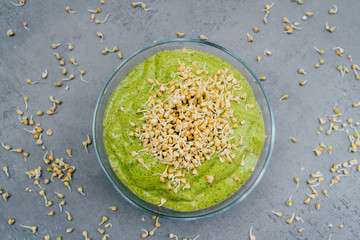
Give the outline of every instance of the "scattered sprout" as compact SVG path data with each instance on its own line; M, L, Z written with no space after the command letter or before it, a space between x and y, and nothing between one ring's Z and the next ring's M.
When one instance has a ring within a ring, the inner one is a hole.
M201 40L208 40L208 38L204 35L200 35L199 38Z
M14 36L15 34L13 30L11 29L10 28L7 32L7 36Z
M32 232L33 233L37 232L37 229L39 229L35 226L28 226L21 224L20 225L21 227L30 229Z
M65 8L66 12L70 13L74 14L72 13L78 13L76 11L72 11L70 7L71 6L66 6Z

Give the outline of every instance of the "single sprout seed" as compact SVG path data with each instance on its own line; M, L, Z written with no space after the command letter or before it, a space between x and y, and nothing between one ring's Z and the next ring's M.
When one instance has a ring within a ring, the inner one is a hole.
M64 195L60 193L56 192L53 192L61 199L65 198L64 197Z
M295 177L294 180L296 184L296 188L297 187L300 181L299 177Z
M18 4L11 1L9 2L13 5L19 7L21 7L25 5L25 0L19 0L19 3Z
M95 18L95 23L98 24L105 23L110 15L110 13L108 13L105 17L105 19L101 21L96 19Z
M184 33L179 32L175 35L177 35L177 37L182 38L184 35Z
M324 196L329 197L328 194L328 193L327 189L323 189L322 192L324 195Z
M142 239L143 238L146 238L148 235L149 234L147 230L143 229L140 230L144 232L141 234Z
M8 151L12 150L12 147L8 145L4 145L4 144L5 143L1 142L2 147L6 150Z
M319 50L316 46L314 47L317 52L321 55L322 55L326 52L324 50L320 49Z
M101 40L102 43L104 39L104 35L100 32L96 32L98 33L96 34L98 38L102 39Z
M271 211L272 213L278 217L282 217L282 213L280 212Z
M97 8L94 10L89 9L88 12L97 13L101 13L101 8L97 7L99 8Z
M317 203L316 202L315 207L317 210L320 209L320 203Z
M297 72L300 74L308 74L303 70L305 69L299 68Z
M201 40L208 40L208 38L204 35L200 35L199 38Z
M62 81L69 81L74 79L75 78L75 74L70 74L68 78L63 78Z
M14 224L15 220L12 218L11 217L8 221L9 226L10 225Z
M84 80L83 77L85 74L86 73L85 70L81 70L80 73L80 77L81 81L88 83L88 81Z
M3 198L6 202L7 200L10 196L8 192L4 192L2 195Z
M51 43L51 48L54 49L58 48L61 44L62 43L54 44L56 43L52 44Z
M90 21L93 22L95 18L95 14L91 14L90 17Z
M150 8L146 8L146 4L145 3L141 3L141 5L140 5L142 9L146 11L150 10Z
M79 186L77 189L77 190L81 195L85 196L84 192L83 191L83 187Z
M257 63L260 63L261 59L262 59L261 56L258 56L256 57Z
M76 11L72 11L70 7L71 6L66 6L65 8L66 12L70 13L74 14L72 13L78 13Z
M103 215L102 220L99 224L99 226L108 221L108 217L104 216Z
M37 232L37 229L39 229L35 226L28 226L21 224L20 225L21 227L30 229L32 232L33 233Z
M49 128L46 132L47 135L50 136L53 134L52 130L50 129Z
M300 86L305 86L308 81L309 80L305 80L300 82L299 83Z
M70 64L71 63L74 65L78 65L78 64L74 58L70 58L69 62L70 60Z
M113 211L117 211L118 208L116 206L112 206L108 208Z
M328 13L332 15L337 13L338 8L337 7L336 5L332 5L335 7L330 9L329 8Z
M24 99L25 107L25 112L28 108L28 102L29 98L27 96L23 96L25 97L22 99Z
M291 194L286 202L286 205L289 206L293 205L292 204L292 199L291 201L292 196Z
M165 198L161 198L160 204L158 205L159 207L163 206L166 202L167 200Z
M67 215L67 219L69 222L72 221L73 218L72 217L69 212L65 210L65 212Z
M70 43L68 43L67 46L69 51L72 51L74 48L74 46Z
M250 36L247 32L248 42L253 42L253 38L254 37Z
M270 50L266 50L263 52L265 53L263 54L268 56L272 55L272 52Z
M66 149L66 152L69 157L72 157L72 150L70 149Z
M284 94L279 100L279 102L283 100L288 99L288 95L286 94Z
M22 24L25 29L29 31L31 30L29 29L28 26L27 22L23 22Z
M12 29L9 29L7 32L7 36L14 36L15 34Z
M251 225L249 232L249 239L252 240L256 240L256 239L255 235L252 234L252 227Z
M120 60L123 59L123 54L122 56L121 52L117 52L119 53L117 55Z
M3 166L2 168L5 173L7 177L8 179L9 177L9 175L7 166Z
M294 219L295 214L293 213L291 217L286 220L286 221L288 224L292 224Z
M57 59L57 60L61 60L62 58L62 56L61 55L57 53L53 53Z

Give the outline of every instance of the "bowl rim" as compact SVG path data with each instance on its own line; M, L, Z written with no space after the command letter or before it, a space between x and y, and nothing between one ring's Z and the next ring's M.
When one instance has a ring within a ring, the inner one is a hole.
M94 139L94 148L97 159L103 171L107 177L110 181L113 187L119 192L121 196L125 199L132 205L150 214L159 216L163 218L179 220L195 220L216 215L221 213L229 209L234 206L248 196L260 181L262 178L266 170L270 160L273 151L275 140L275 120L269 97L261 82L258 78L254 72L243 60L235 54L223 47L214 43L197 39L183 38L177 38L175 39L170 39L161 41L148 45L133 53L118 66L109 77L101 91L95 106L93 117L92 131L93 137L95 137L96 119L97 113L99 106L100 101L105 91L111 80L123 65L124 65L137 55L142 52L154 47L164 44L174 42L190 42L203 44L211 46L223 51L233 57L242 64L245 65L244 66L254 78L257 82L265 98L269 112L271 124L270 128L271 132L270 141L269 147L269 151L265 160L263 167L258 174L250 187L237 199L233 202L213 212L208 213L197 216L189 217L183 217L169 216L157 213L147 209L137 204L130 199L118 188L106 169L105 168L102 162L98 151L98 147Z

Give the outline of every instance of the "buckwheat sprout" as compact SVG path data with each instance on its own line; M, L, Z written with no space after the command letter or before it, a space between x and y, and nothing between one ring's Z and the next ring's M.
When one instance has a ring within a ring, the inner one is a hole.
M102 39L101 40L102 43L104 39L104 35L100 32L96 32L98 33L96 34L98 38Z
M9 29L7 32L7 36L14 36L15 33L14 32L12 29Z
M28 26L27 22L24 22L22 23L24 28L29 31L31 30L29 29Z
M26 96L24 96L25 110L25 112L28 108L28 99L30 99Z
M334 9L329 9L328 13L329 11L329 15L330 13L332 15L337 13L338 9L336 5L332 5L334 6Z
M9 177L9 175L7 166L3 166L2 168L5 173L7 177L8 179Z
M67 215L67 219L69 222L72 221L72 217L69 212L65 210L65 212Z
M58 48L61 44L62 43L54 44L56 43L52 44L51 43L51 48L54 49Z
M101 21L99 20L95 20L95 23L98 24L105 23L110 15L110 13L108 13L105 17L105 19Z
M73 14L73 13L77 13L77 11L72 11L70 7L71 6L66 6L65 8L66 12Z
M81 195L85 196L84 191L83 193L83 189L80 185L77 189L77 190Z
M42 74L41 72L41 77L42 79L46 79L48 75L48 72L46 68L45 70Z
M11 1L10 2L11 4L15 6L20 7L25 5L25 0L19 0L19 3L17 4Z
M169 238L172 238L170 239L175 238L177 240L178 240L178 239L177 235L176 235L172 233L170 233L169 236Z
M151 9L152 8L146 8L146 4L145 3L141 3L141 5L140 5L143 10L147 11Z
M249 235L249 239L252 240L256 240L256 238L252 233L252 225L250 228Z
M42 187L37 179L35 180L34 181L34 185L37 185L40 189L44 190L46 189Z
M68 50L71 51L75 48L74 47L71 43L68 43L67 46L68 46Z
M25 226L27 225L20 224L21 227L30 229L32 232L33 233L37 232L37 227L35 226Z
M89 9L88 12L95 13L100 13L101 12L101 8L97 8L94 10Z
M148 235L149 234L147 230L142 228L141 231L145 232L141 234L141 236L142 238L146 238Z
M71 58L69 59L70 63L71 63L76 66L77 64L78 66L78 64L74 58Z
M199 38L201 40L208 40L208 38L204 35L200 35Z
M58 66L59 69L60 67L62 75L66 75L67 73L67 71L65 67Z
M165 198L161 198L160 205L158 205L159 207L163 206L166 202L167 200Z
M69 81L74 79L75 78L75 74L70 74L68 78L61 79L63 80L61 81Z

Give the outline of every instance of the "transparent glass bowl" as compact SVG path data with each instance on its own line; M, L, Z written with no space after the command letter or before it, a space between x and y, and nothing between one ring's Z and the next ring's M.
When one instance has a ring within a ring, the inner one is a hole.
M252 191L263 175L268 164L272 152L274 141L275 127L273 114L269 99L259 80L254 73L246 64L246 63L234 54L226 49L213 43L192 39L172 39L152 44L134 53L119 66L109 78L101 92L94 111L93 127L94 145L96 154L100 164L110 181L117 191L128 201L135 206L140 208L152 214L167 218L189 220L210 216L225 211L243 199ZM216 56L226 61L243 74L249 83L254 93L255 97L263 115L265 127L265 133L267 137L265 140L264 145L256 166L252 174L239 190L235 192L232 196L217 204L207 208L189 212L184 212L158 206L142 199L135 195L116 175L110 163L104 146L103 135L103 119L105 110L108 102L114 91L121 81L133 68L153 55L159 52L167 50L183 49L184 48L202 51Z

